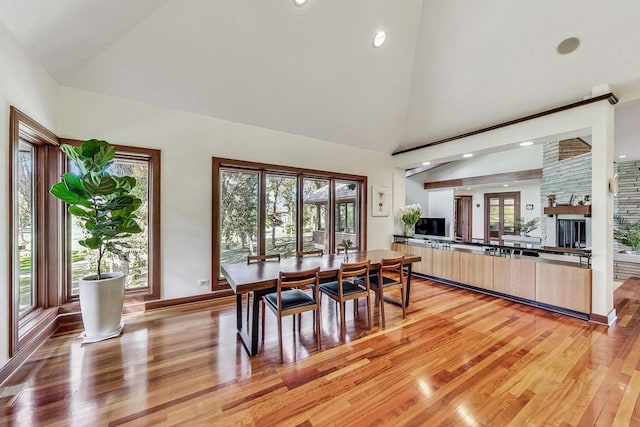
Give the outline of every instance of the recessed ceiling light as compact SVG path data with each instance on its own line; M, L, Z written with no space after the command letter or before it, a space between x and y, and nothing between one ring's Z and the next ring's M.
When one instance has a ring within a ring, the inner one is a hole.
M521 142L519 145L523 147L532 145L535 143L532 141L527 141L525 142Z
M620 155L619 158L626 158L626 155Z
M510 186L507 184L502 185L505 187L506 187Z
M431 163L430 161L426 161L421 164L426 166L431 164Z
M306 2L306 0L293 0L293 3L297 6L303 6Z
M386 38L386 32L384 31L378 31L374 37L373 42L373 46L377 48L378 47L382 46L385 42Z
M577 37L571 37L566 39L559 43L556 49L559 54L565 55L573 52L579 47L580 41Z
M463 154L464 159L465 158L468 158L473 157L473 153L467 153Z
M471 188L469 187L465 188L468 190L471 190Z

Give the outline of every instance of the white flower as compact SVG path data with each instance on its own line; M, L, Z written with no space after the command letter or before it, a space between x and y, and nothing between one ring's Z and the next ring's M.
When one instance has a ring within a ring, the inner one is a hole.
M422 211L421 210L421 205L417 204L410 204L412 205L407 205L400 208L400 216L403 223L408 226L414 226L417 222L421 216Z

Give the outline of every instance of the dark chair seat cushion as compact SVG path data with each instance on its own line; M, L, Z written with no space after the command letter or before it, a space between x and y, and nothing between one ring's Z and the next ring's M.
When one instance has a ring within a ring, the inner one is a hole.
M282 292L282 310L286 310L315 304L315 302L309 294L297 289L291 289ZM278 297L277 293L266 294L264 298L265 302L277 309L278 303Z
M343 280L342 285L343 283L343 295L347 296L363 292L363 289L359 286L349 281ZM338 296L338 281L328 283L320 285L320 290L333 295Z
M400 282L397 280L384 276L383 277L383 288L386 287L399 284ZM370 275L369 282L370 280L370 287L378 288L378 276L377 274L375 275ZM365 279L360 278L356 281L364 286L365 284Z

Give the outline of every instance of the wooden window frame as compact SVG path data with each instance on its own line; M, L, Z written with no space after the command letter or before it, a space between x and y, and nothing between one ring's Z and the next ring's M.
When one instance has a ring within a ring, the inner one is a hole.
M161 177L161 154L160 150L112 144L116 150L116 157L121 159L146 160L149 166L148 194L149 198L149 242L148 265L148 287L125 290L125 303L154 300L160 299L161 293L161 262L160 203L161 193L160 189ZM64 235L65 245L64 257L65 273L65 285L62 291L65 302L77 303L79 297L71 295L70 288L71 281L70 256L70 238L69 234L70 215L64 210L64 222L66 230ZM82 144L80 140L60 138L60 143L78 146Z
M10 249L9 286L9 305L10 329L9 356L12 357L22 348L37 337L41 330L57 316L57 308L60 303L60 281L61 273L60 258L63 251L60 226L61 202L49 196L48 190L52 184L56 182L60 174L62 159L58 148L59 144L57 136L15 107L10 106L10 135L9 142L10 150L9 173L10 184L9 197L10 208L9 213L9 245ZM40 172L35 176L34 203L36 236L33 244L36 249L34 263L35 294L33 298L34 304L32 308L21 316L18 309L19 289L14 288L14 279L21 273L15 271L14 237L16 232L14 211L15 207L14 200L17 181L17 157L21 138L35 147L34 153L35 171Z
M300 246L302 229L302 213L303 183L305 178L312 179L327 180L329 185L329 202L327 207L329 216L325 221L325 230L327 234L327 245L333 253L336 249L335 234L336 216L335 185L336 181L353 181L359 185L358 198L358 208L359 218L358 223L354 225L359 236L359 242L354 243L357 247L366 248L367 198L367 177L363 176L277 165L224 158L212 157L212 268L211 291L228 291L227 281L219 278L220 272L220 230L219 226L220 218L219 202L220 198L220 171L225 168L252 171L262 174L277 174L297 177L297 201L298 205L297 214L297 236L298 246ZM263 176L259 181L258 198L258 234L263 233L265 225L265 208L264 204L265 180ZM264 252L264 244L262 240L259 251Z

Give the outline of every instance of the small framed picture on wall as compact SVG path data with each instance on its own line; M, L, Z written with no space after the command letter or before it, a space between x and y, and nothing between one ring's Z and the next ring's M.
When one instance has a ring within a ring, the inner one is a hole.
M370 197L371 201L371 216L389 216L390 194L390 189L386 187L376 186L372 186L372 189Z

